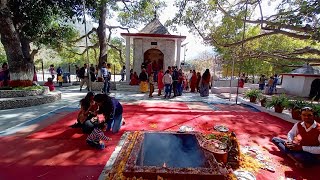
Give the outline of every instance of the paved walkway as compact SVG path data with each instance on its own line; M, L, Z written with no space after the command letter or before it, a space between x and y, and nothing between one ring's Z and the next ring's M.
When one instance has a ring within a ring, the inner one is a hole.
M74 86L70 87L58 89L56 89L62 92L62 96L60 100L56 102L52 103L29 107L23 108L0 110L0 135L4 133L8 129L14 127L16 127L36 118L53 111L60 108L67 106L74 107L78 107L80 99L85 96L86 92L79 92L79 88L77 86Z

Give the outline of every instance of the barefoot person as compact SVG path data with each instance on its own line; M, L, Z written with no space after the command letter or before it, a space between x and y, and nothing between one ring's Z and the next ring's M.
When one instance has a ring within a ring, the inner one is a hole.
M320 153L320 124L314 120L314 112L312 108L308 107L301 108L301 117L303 122L297 122L289 132L287 137L287 141L281 139L277 137L273 138L272 141L280 150L294 160L299 167L302 167L317 163L319 163L319 159L316 158Z

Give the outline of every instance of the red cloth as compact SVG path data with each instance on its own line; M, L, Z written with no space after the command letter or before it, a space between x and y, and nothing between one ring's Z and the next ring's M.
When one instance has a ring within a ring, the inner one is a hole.
M35 70L34 72L33 81L35 82L39 81L37 79L37 75Z
M139 79L136 73L135 72L131 78L129 85L139 85Z
M147 67L147 72L149 77L152 71L152 64L150 62Z
M54 91L55 89L53 82L47 82L43 85L46 86L48 86L50 91Z
M163 72L159 71L158 74L158 82L157 80L158 84L158 89L161 89L161 91L164 87L163 81L162 80L164 75Z
M300 144L303 146L319 146L320 144L318 140L318 139L320 132L320 125L318 122L316 128L313 128L308 132L307 133L304 127L302 127L301 123L299 123L297 124L298 132L298 138L302 138L297 140L300 140Z
M48 116L48 119L39 122L40 127L53 120L57 122L50 125L45 128L33 133L27 137L19 136L6 136L0 137L0 143L6 146L0 149L0 179L21 179L21 174L23 174L25 180L44 179L49 180L66 179L70 180L89 179L98 179L105 165L118 143L123 132L128 131L160 131L164 130L169 131L177 131L182 125L194 127L194 130L206 134L213 132L212 126L222 123L236 133L239 141L242 146L255 146L260 145L267 157L269 156L277 169L274 174L265 170L260 170L256 175L257 179L268 180L280 179L283 177L289 177L299 179L318 180L316 175L319 171L320 165L306 169L296 168L292 162L286 157L281 155L279 151L270 141L273 136L285 136L292 126L289 122L283 121L276 117L260 112L252 112L241 106L217 105L221 111L190 109L189 104L204 106L202 102L191 102L187 104L180 102L166 102L160 103L146 102L142 102L138 104L123 105L124 111L123 116L126 120L126 124L122 126L119 133L114 134L110 133L105 133L112 138L112 141L107 141L105 150L99 150L92 148L86 144L87 135L83 134L79 128L67 128L75 122L78 112L66 113L60 111L53 116ZM280 167L277 161L284 162Z
M195 88L197 87L197 78L196 73L192 73L194 74L192 75L190 84L191 92L195 92Z
M238 85L241 89L242 88L244 87L244 80L242 79L240 79Z

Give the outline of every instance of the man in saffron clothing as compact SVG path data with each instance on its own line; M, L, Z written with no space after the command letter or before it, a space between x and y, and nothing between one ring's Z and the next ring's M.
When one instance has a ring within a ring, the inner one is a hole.
M289 132L287 136L287 141L284 140L277 137L273 138L272 141L282 152L286 154L295 161L297 166L302 167L309 166L313 164L319 163L320 149L320 124L314 120L314 112L312 108L308 107L301 108L301 114L302 122L297 122Z

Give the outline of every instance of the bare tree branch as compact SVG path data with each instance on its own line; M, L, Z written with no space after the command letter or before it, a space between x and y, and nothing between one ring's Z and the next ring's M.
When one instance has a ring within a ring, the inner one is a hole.
M65 47L63 48L67 50L68 50L68 51L78 55L82 55L86 53L88 50L93 49L99 47L99 43L97 43L91 46L87 46L89 47L84 46L80 45L82 46L78 46L76 47L81 47L81 48L85 47L85 50L81 53L79 53Z
M314 31L310 26L300 27L298 26L288 25L276 22L273 22L261 19L262 20L246 20L235 17L231 15L224 9L223 10L222 6L218 3L217 2L218 8L222 13L231 18L237 20L245 21L249 23L255 24L259 24L263 23L268 25L279 29L282 28L295 31L301 32L310 33Z
M129 33L130 33L129 28L124 27L120 26L110 26L108 25L106 26L109 30L118 28L124 30L125 30Z
M71 41L71 43L75 43L81 41L83 38L88 37L89 37L89 35L95 32L97 32L97 29L96 28L92 28L92 30L91 30L86 34L73 41Z
M126 2L129 2L125 0L122 0L122 2L124 5L126 10L130 11L130 10L127 5Z
M122 50L116 46L113 45L109 43L107 43L108 45L109 46L114 49L118 51L119 53L121 63L124 64L124 60L122 56Z
M304 47L306 48L298 49L297 49L292 53L290 54L313 54L320 55L320 50L309 47Z

